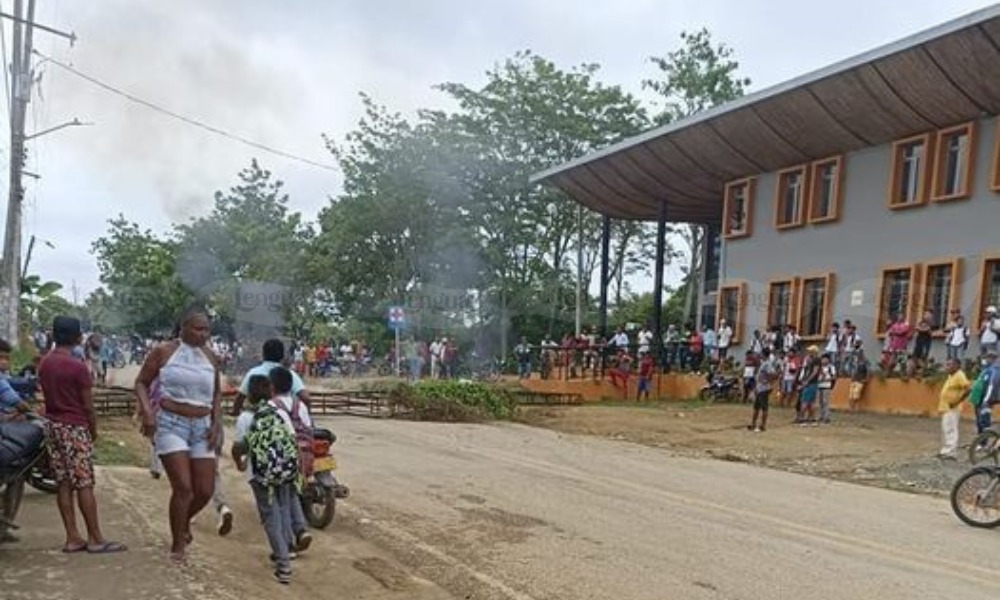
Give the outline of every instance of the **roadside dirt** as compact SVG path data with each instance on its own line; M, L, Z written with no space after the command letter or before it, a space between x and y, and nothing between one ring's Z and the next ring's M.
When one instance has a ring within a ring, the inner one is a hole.
M633 403L629 404L526 408L522 416L525 423L562 432L598 436L669 449L678 454L747 463L799 473L899 490L933 494L946 494L956 478L970 467L963 461L943 461L937 458L941 436L939 419L863 414L834 413L833 424L817 427L802 427L791 424L795 415L791 409L772 408L767 432L757 433L747 431L751 410L747 404L721 404ZM972 422L963 422L961 443L967 445L975 434Z

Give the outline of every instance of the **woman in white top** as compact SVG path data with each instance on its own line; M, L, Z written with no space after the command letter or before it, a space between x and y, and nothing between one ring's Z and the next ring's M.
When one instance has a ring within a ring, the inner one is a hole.
M191 308L181 316L179 338L156 346L147 357L136 380L135 389L142 419L142 433L152 439L170 481L172 492L169 507L169 515L172 538L170 556L174 561L183 561L187 546L191 541L190 520L206 505L213 495L216 469L216 448L221 436L221 386L217 360L207 347L210 329L209 317L203 308ZM150 401L150 385L158 378L160 387L159 410L153 412Z

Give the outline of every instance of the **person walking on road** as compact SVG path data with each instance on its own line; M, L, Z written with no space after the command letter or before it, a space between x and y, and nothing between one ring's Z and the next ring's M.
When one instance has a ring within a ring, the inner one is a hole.
M172 491L169 506L171 537L170 558L176 562L185 561L187 547L193 540L190 529L191 521L211 499L214 493L217 465L216 450L222 435L221 400L221 381L218 360L207 348L211 322L204 308L190 308L181 316L179 338L156 346L145 360L135 383L135 392L141 407L142 433L152 438L169 479ZM162 394L158 412L152 410L149 394L151 384L156 379L160 380Z

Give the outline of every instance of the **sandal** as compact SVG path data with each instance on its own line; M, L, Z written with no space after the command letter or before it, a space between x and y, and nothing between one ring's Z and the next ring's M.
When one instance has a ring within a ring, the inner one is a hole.
M74 546L64 545L61 549L62 554L71 554L83 552L88 550L88 546L86 542L84 542Z
M118 553L127 551L127 548L123 543L107 541L99 545L95 546L86 545L86 551L91 554L103 554Z

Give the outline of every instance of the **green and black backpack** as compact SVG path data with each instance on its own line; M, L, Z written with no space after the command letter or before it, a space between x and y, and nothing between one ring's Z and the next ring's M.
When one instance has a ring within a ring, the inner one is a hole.
M299 471L299 463L298 450L295 435L289 430L285 421L274 407L264 403L255 413L246 438L247 447L250 458L250 464L255 480L267 487L271 488L290 483L298 483Z

